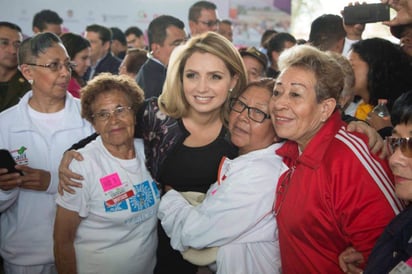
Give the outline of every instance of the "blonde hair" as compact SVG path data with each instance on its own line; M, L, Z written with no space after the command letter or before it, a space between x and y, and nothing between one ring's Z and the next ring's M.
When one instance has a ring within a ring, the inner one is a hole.
M299 45L286 50L280 55L278 64L281 71L282 71L290 67L298 67L314 73L316 81L315 90L318 103L326 99L331 98L335 99L337 103L344 86L344 74L342 68L335 59L326 53L312 46L306 45Z
M166 114L176 119L181 118L186 116L190 107L188 102L185 97L183 90L183 73L187 60L196 52L207 53L212 54L223 61L230 73L231 77L238 77L237 82L231 93L228 90L228 98L233 96L236 97L240 91L244 89L247 83L246 74L246 70L241 57L236 48L226 39L220 35L214 32L206 32L206 33L193 37L185 44L174 49L169 62L166 79L164 84L162 93L158 99L158 103L161 110ZM229 108L228 99L221 109L221 118L224 123L228 121Z

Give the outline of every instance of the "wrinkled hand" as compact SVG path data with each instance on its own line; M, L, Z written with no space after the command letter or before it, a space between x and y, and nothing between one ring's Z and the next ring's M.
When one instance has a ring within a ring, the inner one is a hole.
M8 170L6 169L0 169L0 189L4 191L7 191L15 188L20 186L22 182L22 177L18 172L7 174Z
M367 121L369 125L378 131L386 127L392 127L392 125L390 119L384 119L373 112L369 112L369 113L367 117Z
M412 1L406 0L381 0L381 2L385 4L389 4L393 9L397 11L396 15L392 20L383 22L385 24L389 26L394 26L399 25L408 24L412 23Z
M362 133L368 136L368 145L371 150L371 152L375 154L379 152L380 151L385 151L382 149L384 146L384 142L382 138L379 134L375 129L364 122L362 121L353 121L348 124L347 129L349 131ZM379 156L380 158L384 158L386 155L381 153Z
M340 267L343 272L346 273L356 274L363 273L363 271L359 266L364 263L364 259L362 253L361 253L357 251L352 247L348 247L347 249L340 254L338 258Z
M83 158L82 155L78 152L74 150L66 151L64 154L59 166L59 182L58 191L61 196L66 191L74 195L75 191L73 188L81 188L82 184L74 181L71 179L81 180L85 179L81 175L73 172L68 168L72 160L75 159L82 162Z
M39 191L46 191L50 185L51 175L49 171L39 169L35 169L28 166L21 165L17 165L16 168L19 170L23 171L24 175L25 176L21 176L22 183L20 184L20 188L29 189Z

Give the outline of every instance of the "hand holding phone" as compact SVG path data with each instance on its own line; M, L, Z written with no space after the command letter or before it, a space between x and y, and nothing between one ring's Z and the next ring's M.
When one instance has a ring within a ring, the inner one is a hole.
M23 173L15 168L16 163L13 158L9 151L5 149L0 149L0 168L5 168L9 171L6 173L14 173L16 172L23 176Z
M345 7L343 11L343 15L344 23L348 25L360 24L387 21L390 19L390 13L389 6L381 3L375 4L365 4L349 6Z

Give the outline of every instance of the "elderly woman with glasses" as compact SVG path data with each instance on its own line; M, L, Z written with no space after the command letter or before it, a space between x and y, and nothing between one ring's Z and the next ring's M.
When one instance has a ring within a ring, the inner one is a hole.
M142 139L133 139L136 122L136 111L143 103L144 97L143 92L129 76L117 76L109 74L99 74L82 89L82 116L92 123L99 137L81 151L84 161L73 161L70 168L84 176L83 187L77 190L75 194L66 193L57 197L57 209L54 233L56 262L59 273L152 273L156 260L155 253L157 245L157 210L160 197L157 186L146 167L143 143Z
M49 32L45 32L34 36L24 41L21 45L18 52L18 61L22 74L31 84L32 89L22 97L17 105L4 111L0 115L0 124L2 129L0 133L0 148L9 150L18 165L15 167L25 175L14 173L7 174L8 170L0 169L0 243L0 253L4 261L5 273L56 273L54 262L52 237L54 218L56 209L55 200L58 183L58 165L64 151L75 141L93 132L92 125L80 117L80 101L74 98L67 92L72 66L70 59L59 37Z
M412 91L403 94L395 101L391 115L391 121L394 126L392 136L387 138L388 150L390 155L389 162L390 166L395 177L395 187L396 195L401 199L407 201L412 201ZM392 220L376 243L374 248L369 258L368 263L363 273L391 273L392 269L397 273L408 273L395 271L401 269L411 271L410 262L412 255L412 244L410 240L412 236L412 208L410 205ZM359 273L363 270L357 267L364 261L362 253L358 252L351 246L339 257L342 270L346 273Z
M368 149L366 135L348 132L337 108L337 103L344 84L343 72L337 62L331 57L315 48L301 45L285 51L280 57L281 73L277 79L270 104L270 114L276 132L280 138L287 139L286 143L276 151L290 169L280 177L276 195L275 214L278 225L280 250L282 261L282 272L287 273L337 273L341 271L338 262L338 256L347 246L353 246L364 254L367 259L376 240L390 220L403 209L403 205L395 196L392 176L387 162L372 154Z
M172 247L183 252L185 258L194 260L200 258L204 264L216 262L217 273L280 273L280 261L275 218L272 212L278 176L288 168L282 162L281 158L273 152L281 146L271 123L269 113L269 102L274 84L274 80L268 78L258 82L251 82L239 96L230 100L229 129L232 143L239 148L239 156L232 160L226 158L222 159L217 177L217 182L210 187L202 203L195 207L183 198L195 194L181 193L170 189L162 198L158 215L166 232L171 238ZM218 250L209 249L201 252L214 253L214 256L201 253L196 256L189 247L200 249L219 246Z

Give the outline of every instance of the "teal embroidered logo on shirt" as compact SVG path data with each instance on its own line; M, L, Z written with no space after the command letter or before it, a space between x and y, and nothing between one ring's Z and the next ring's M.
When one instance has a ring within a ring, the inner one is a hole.
M132 212L141 211L148 208L153 206L155 203L155 199L154 194L149 182L147 181L146 181L138 185L134 185L134 187L136 195L133 197L129 198L130 203Z

